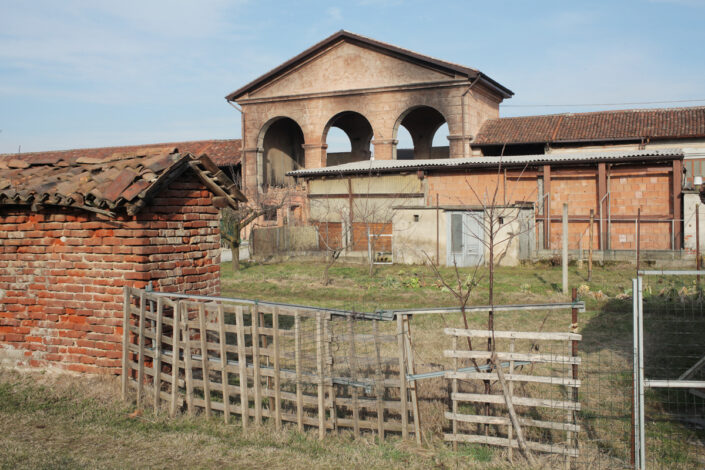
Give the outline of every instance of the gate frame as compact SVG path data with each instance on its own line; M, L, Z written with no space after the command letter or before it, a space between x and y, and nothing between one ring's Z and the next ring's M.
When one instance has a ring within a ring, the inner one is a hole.
M646 466L646 452L644 388L705 388L705 381L697 381L683 380L684 374L677 379L670 380L651 380L646 378L644 372L643 315L643 276L705 276L705 271L699 270L638 270L637 278L632 280L633 316L633 351L634 403L633 411L634 419L633 437L634 441L634 469L639 470L644 470Z

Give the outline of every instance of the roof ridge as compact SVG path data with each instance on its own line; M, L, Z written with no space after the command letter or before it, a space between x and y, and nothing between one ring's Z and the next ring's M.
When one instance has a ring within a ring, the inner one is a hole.
M240 137L239 139L219 139L197 140L174 142L166 142L147 144L133 144L116 146L75 148L60 150L48 150L28 152L0 153L0 157L14 157L31 155L44 154L67 153L71 152L97 150L102 150L109 151L130 148L137 148L175 146L186 144L194 144L220 142L226 142L243 141Z
M621 113L628 113L632 112L636 113L649 112L665 112L672 111L695 110L705 110L705 105L701 106L688 106L664 108L632 108L613 110L592 111L580 112L572 112L556 113L515 116L500 117L488 119L484 122L504 120L531 118L551 117L566 116L578 116L596 114Z

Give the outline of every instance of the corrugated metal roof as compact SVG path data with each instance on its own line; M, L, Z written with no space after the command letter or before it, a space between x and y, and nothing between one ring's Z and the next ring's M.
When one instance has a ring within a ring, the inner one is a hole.
M340 174L352 174L408 171L412 170L470 168L491 168L501 165L507 167L525 166L596 161L632 161L662 159L666 160L683 158L683 150L678 148L664 149L623 151L609 151L574 153L558 154L547 154L501 157L496 156L441 159L399 160L368 160L355 162L329 167L297 170L287 173L287 175L299 177Z

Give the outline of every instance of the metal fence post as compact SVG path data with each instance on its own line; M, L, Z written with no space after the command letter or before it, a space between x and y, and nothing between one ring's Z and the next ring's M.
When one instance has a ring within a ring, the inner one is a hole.
M632 280L633 319L633 369L632 373L633 377L632 390L632 413L631 420L632 424L631 447L631 463L636 470L641 468L639 461L640 455L639 445L640 441L639 423L639 394L638 396L639 382L638 378L639 370L638 327L638 282L636 278Z
M640 275L637 279L638 283L638 356L639 366L638 375L639 387L638 391L639 395L639 437L640 443L639 447L640 453L640 469L645 469L645 417L644 394L644 354L643 331L643 279Z

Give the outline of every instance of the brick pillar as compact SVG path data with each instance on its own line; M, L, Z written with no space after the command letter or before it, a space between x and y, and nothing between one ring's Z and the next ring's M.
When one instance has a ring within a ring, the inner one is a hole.
M247 148L242 151L243 155L242 176L242 186L245 190L245 194L255 194L258 188L261 187L262 163L262 159L263 149L259 148Z
M470 156L470 143L473 137L456 134L456 135L448 135L449 145L449 154L450 158L463 158L465 155ZM465 146L468 149L464 149Z
M327 163L326 159L327 155L327 144L303 144L302 147L305 153L305 168L308 169L325 167Z
M396 159L396 147L399 140L391 139L382 140L376 139L371 142L374 146L374 156L375 160L391 160Z

